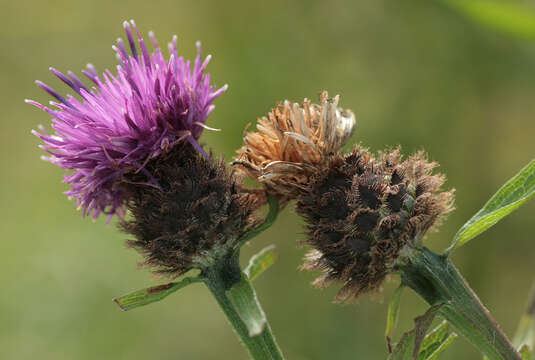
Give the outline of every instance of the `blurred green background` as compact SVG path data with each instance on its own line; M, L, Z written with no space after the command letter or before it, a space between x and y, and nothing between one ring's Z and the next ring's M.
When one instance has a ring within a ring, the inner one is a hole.
M207 289L200 285L191 286L160 303L123 313L110 301L114 297L164 280L154 279L146 269L136 270L139 254L124 247L125 236L102 220L83 219L63 194L62 170L40 160L39 140L29 133L40 124L49 125L49 115L23 103L26 97L45 103L51 99L32 82L37 78L64 92L66 88L46 70L51 66L77 72L89 61L100 70L116 67L111 45L123 34L122 21L133 17L144 34L153 29L162 44L175 34L179 35L179 50L189 58L195 55L195 40L202 40L205 54L214 54L209 69L217 85L230 84L228 92L216 101L217 107L207 124L224 130L219 133L205 133L202 140L229 159L240 145L244 125L267 113L278 100L313 98L323 89L342 95L341 106L355 110L359 127L350 142L360 142L374 150L401 143L405 154L424 148L448 176L447 186L457 188L457 208L439 232L430 235L426 244L437 251L446 247L455 232L500 185L534 157L535 47L529 21L521 24L521 37L502 29L492 30L487 21L476 23L442 3L428 0L322 1L66 1L0 0L0 161L0 359L244 359L248 358ZM296 270L304 253L297 241L303 239L301 221L287 208L277 223L243 251L243 261L267 244L276 243L280 257L273 268L256 281L259 296L279 342L288 359L383 359L387 353L383 336L387 303L398 279L386 283L382 295L365 296L355 305L332 305L335 289L320 291L308 285L315 275ZM513 334L535 272L534 201L455 253L455 262L508 334ZM403 296L399 330L412 328L412 319L426 310L425 304L408 290ZM442 359L480 359L479 355L462 339L458 339Z

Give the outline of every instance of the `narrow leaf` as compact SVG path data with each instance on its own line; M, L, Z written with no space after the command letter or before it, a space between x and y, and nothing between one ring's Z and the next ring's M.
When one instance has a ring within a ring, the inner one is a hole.
M501 32L505 34L525 39L535 39L535 7L520 1L473 0L443 0L441 1L473 22Z
M252 281L256 278L271 266L275 261L277 256L274 251L275 247L274 245L270 245L259 252L252 257L251 258L247 267L244 271L250 281Z
M519 352L523 360L534 360L535 357L532 351L529 346L525 345L524 346L523 345L519 351Z
M535 333L535 320L533 314L524 314L521 319L516 333L513 339L513 343L517 349L521 348L523 345L527 345L530 347L534 347Z
M251 231L246 234L240 241L241 245L245 243L255 237L268 228L274 223L278 215L279 210L279 206L278 201L275 197L269 194L266 194L269 207L268 213L265 218L263 222L257 227Z
M169 295L190 284L202 281L202 279L197 277L193 278L189 277L177 282L172 282L167 284L151 287L133 292L123 296L112 299L123 311L131 310L131 309L147 305L154 302L160 301Z
M446 251L447 253L460 246L466 243L492 226L523 204L528 200L535 195L535 160L533 160L517 174L498 190L486 204L458 231L450 248Z
M392 295L392 298L388 308L387 319L387 323L385 333L385 335L389 352L392 352L391 345L391 335L396 326L397 322L399 309L400 305L401 296L403 291L403 287L401 284L394 292Z
M525 345L533 349L535 346L535 284L534 284L529 298L527 308L521 319L513 340L513 344L517 349L521 349Z
M421 347L420 353L417 360L432 360L437 359L440 354L450 345L457 336L457 334L450 332L450 327L447 321L443 321L442 323L433 330L425 337Z
M424 340L421 347L421 353L427 352L428 353L432 353L437 345L437 343L440 343L446 339L449 334L449 325L447 321L444 321L425 336Z
M404 333L394 349L387 359L388 360L413 360L413 354L415 346L415 334L416 334L415 330L411 330L411 331Z
M227 295L237 311L240 318L246 325L248 329L250 338L261 334L266 326L266 317L258 301L256 294L249 281L246 275L242 273L240 281L234 285L233 285L231 289L227 291Z
M448 335L448 336L437 348L434 352L424 359L427 360L436 360L441 353L448 347L456 339L458 335L456 333L452 333ZM418 360L423 360L421 359L420 359Z
M393 351L388 358L388 360L419 360L418 354L419 354L421 345L430 326L436 314L444 304L439 304L430 308L425 314L415 318L415 328L408 332L404 333L401 339L397 344Z

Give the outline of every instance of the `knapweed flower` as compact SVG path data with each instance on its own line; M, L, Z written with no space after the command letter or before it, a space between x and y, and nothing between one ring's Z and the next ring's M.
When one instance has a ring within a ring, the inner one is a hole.
M324 273L313 282L317 287L324 287L340 281L343 285L337 296L336 301L352 300L365 292L378 289L385 276L394 270L396 260L403 249L408 246L419 244L427 230L438 223L444 215L452 210L453 200L453 191L441 192L440 188L444 181L443 175L431 173L438 163L427 161L425 155L420 152L402 161L399 150L387 151L375 158L366 150L357 146L351 154L334 156L323 172L317 173L307 187L305 193L298 198L296 211L306 219L308 234L307 244L314 249L307 255L303 268L309 270L320 270Z
M159 180L145 168L147 162L156 157L169 151L178 143L187 141L204 154L197 140L205 127L206 118L214 108L213 102L227 87L217 89L211 84L209 75L204 72L211 56L201 59L200 44L197 44L198 54L193 64L178 55L176 35L169 44L170 58L166 60L152 32L148 33L155 51L150 53L133 21L123 23L131 52L129 55L122 39L117 39L117 46L113 47L119 60L116 75L107 69L100 78L91 64L83 73L93 84L90 88L85 85L70 71L65 75L52 67L50 71L71 88L79 97L68 95L64 97L44 83L37 81L38 85L57 100L50 108L30 100L26 101L44 110L53 116L52 123L53 134L48 133L41 125L34 133L45 142L41 147L51 154L45 159L71 172L63 180L71 186L66 194L75 200L85 215L92 214L95 219L101 213L121 216L124 212L125 192L122 185L130 173L143 173L146 177L141 181L156 186ZM138 46L134 38L133 29L137 35Z
M230 256L239 246L239 239L258 224L258 220L253 214L259 206L256 197L241 191L241 187L227 170L223 160L215 160L202 156L188 142L177 146L168 153L152 160L147 165L147 169L160 180L159 187L141 186L131 186L130 201L126 204L132 219L121 221L122 229L135 237L128 243L146 256L145 265L153 266L157 272L175 277L195 268L200 269L207 268L225 256Z
M238 170L265 185L268 192L291 199L295 198L301 189L305 187L309 180L322 166L328 162L329 158L340 150L352 133L356 122L354 114L350 111L338 108L339 96L329 99L328 94L325 90L320 96L320 104L313 104L306 98L302 104L286 101L275 108L265 117L258 119L257 132L247 132L244 137L244 143L233 163Z

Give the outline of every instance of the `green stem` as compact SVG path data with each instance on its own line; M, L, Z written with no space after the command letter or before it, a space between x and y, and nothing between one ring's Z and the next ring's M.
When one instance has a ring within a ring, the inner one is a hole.
M520 356L508 338L447 256L435 254L426 248L416 248L408 251L404 256L404 262L400 267L402 283L415 291L432 306L443 304L438 313L452 324L460 334L464 336L485 355L491 360L521 360Z
M284 360L282 354L274 338L267 320L264 319L263 327L257 335L251 336L247 325L242 319L245 313L241 311L242 317L240 317L240 313L236 303L231 300L229 293L232 287L238 284L246 284L238 289L234 288L233 291L238 291L239 294L234 293L235 297L239 296L241 301L246 302L250 302L245 306L256 307L263 314L259 304L256 300L256 296L250 282L238 267L239 274L232 270L235 266L229 267L224 268L215 268L207 269L204 273L206 285L212 293L225 315L244 345L246 346L252 358L256 360ZM245 294L246 291L252 291L252 294ZM251 304L252 300L256 303ZM231 272L234 273L229 277Z

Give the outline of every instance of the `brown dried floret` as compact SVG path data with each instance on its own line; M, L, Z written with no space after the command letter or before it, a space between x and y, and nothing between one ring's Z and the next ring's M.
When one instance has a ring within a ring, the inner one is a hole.
M325 287L336 282L344 283L335 300L342 301L355 299L362 293L378 289L385 276L391 271L395 261L403 247L421 242L423 235L453 208L453 191L438 192L444 181L444 176L431 173L438 164L428 161L421 151L403 162L398 149L380 153L377 159L364 149L356 147L354 151L346 156L338 155L331 159L325 171L317 174L308 185L305 192L298 198L297 211L307 222L308 237L307 242L313 249L306 257L303 268L309 270L322 270L322 275L314 281L314 286Z
M158 179L158 186L140 185L133 185L130 190L131 194L128 209L131 215L130 219L122 222L120 227L135 238L127 242L145 256L145 265L154 266L157 273L168 274L174 277L179 276L193 268L201 268L213 258L233 250L237 244L237 240L253 226L258 225L253 213L259 206L255 197L243 192L234 177L227 171L224 160L209 160L204 157L189 144L178 145L168 154L160 156L147 164L146 171Z
M257 131L246 132L244 136L244 146L240 148L233 164L242 174L257 180L264 185L270 193L291 199L295 198L300 191L307 186L310 177L320 170L328 161L330 157L337 153L351 135L355 125L355 116L351 111L338 108L339 96L329 99L326 91L320 95L320 104L313 104L306 98L302 104L286 101L275 108L265 117L258 119Z

